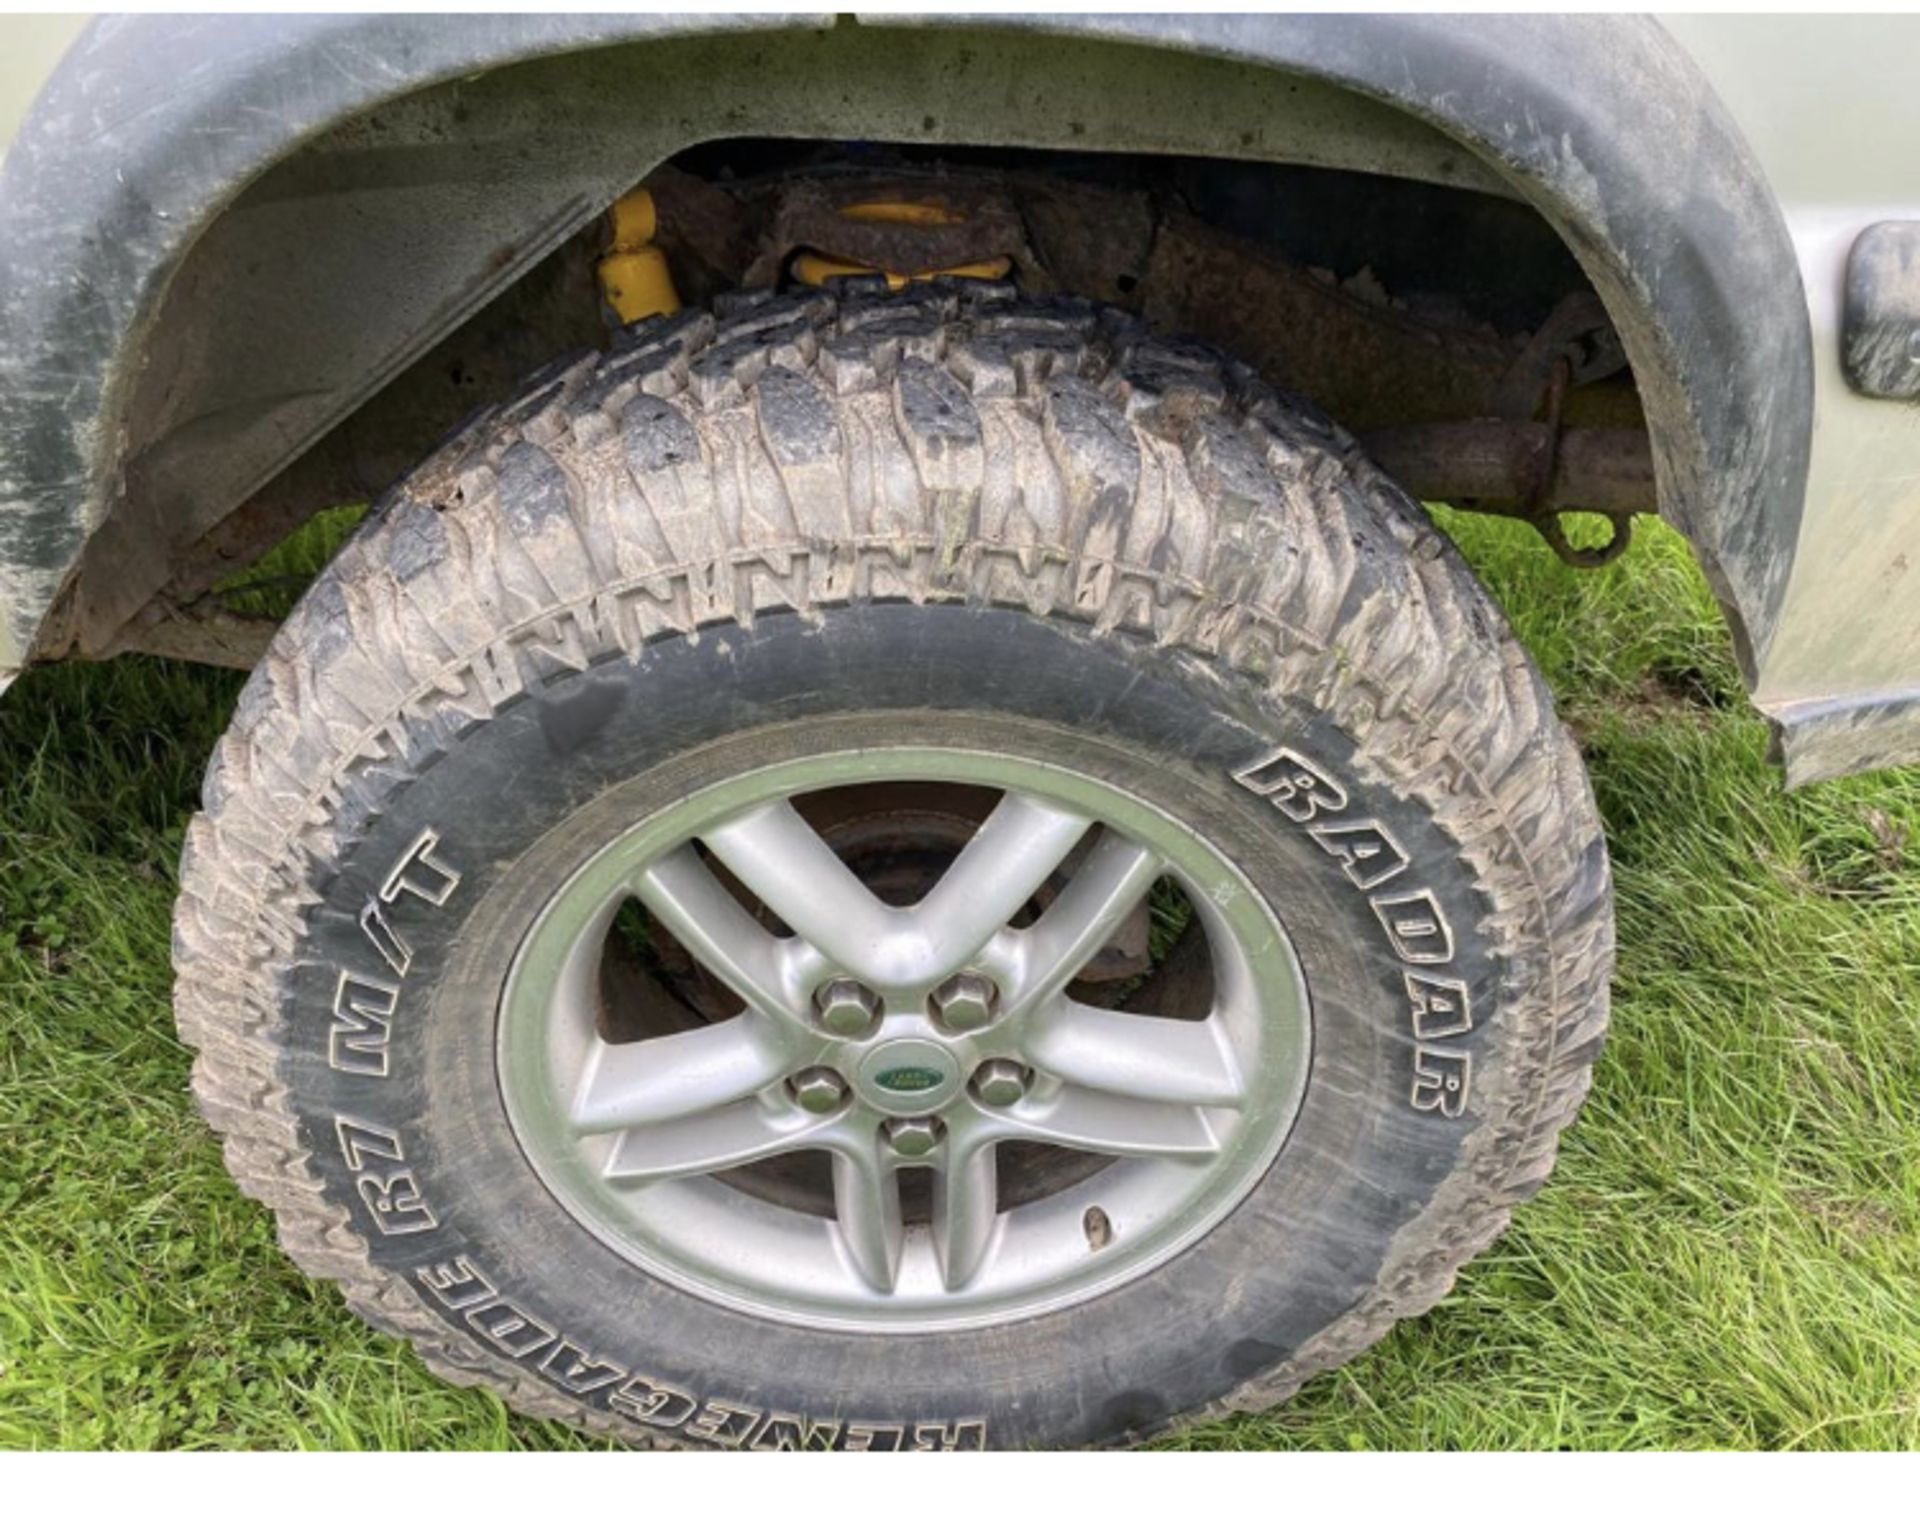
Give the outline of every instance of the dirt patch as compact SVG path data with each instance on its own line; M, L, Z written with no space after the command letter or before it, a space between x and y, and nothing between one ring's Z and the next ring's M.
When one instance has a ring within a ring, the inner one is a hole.
M1722 680L1699 666L1682 662L1656 661L1641 678L1639 693L1641 700L1648 705L1664 708L1678 707L1693 710L1721 711L1729 707L1732 701Z
M1910 835L1907 826L1896 822L1877 806L1867 806L1863 811L1863 819L1875 842L1875 857L1887 871L1898 871L1904 867Z
M1857 1243L1869 1243L1898 1236L1902 1230L1902 1220L1893 1210L1875 1201L1828 1196L1809 1191L1788 1192L1788 1198L1796 1208L1826 1229L1846 1240Z

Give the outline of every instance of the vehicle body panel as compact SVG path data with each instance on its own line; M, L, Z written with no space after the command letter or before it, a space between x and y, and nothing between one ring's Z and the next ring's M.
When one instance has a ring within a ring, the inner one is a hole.
M85 15L13 15L6 18L6 47L0 50L0 151L13 140L42 86L89 21Z
M1704 70L1750 142L1781 205L1801 263L1813 328L1814 416L1806 505L1780 626L1754 691L1754 703L1788 730L1788 764L1794 780L1841 774L1867 765L1920 758L1920 404L1863 397L1842 372L1841 313L1848 256L1858 235L1878 221L1920 220L1920 93L1914 81L1920 22L1911 16L1702 16L1677 17L1666 23Z

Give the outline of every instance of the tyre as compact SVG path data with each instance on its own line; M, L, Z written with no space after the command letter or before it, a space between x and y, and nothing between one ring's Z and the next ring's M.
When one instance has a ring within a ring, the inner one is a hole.
M177 926L177 1010L201 1103L243 1188L275 1209L286 1251L452 1381L491 1387L516 1408L639 1442L868 1449L1061 1446L1136 1440L1183 1421L1272 1404L1436 1301L1547 1173L1605 1028L1612 925L1605 847L1579 760L1534 669L1449 543L1328 424L1211 351L1157 341L1120 314L962 283L894 299L806 292L654 321L534 379L518 401L477 418L387 498L306 596L244 691L188 837Z

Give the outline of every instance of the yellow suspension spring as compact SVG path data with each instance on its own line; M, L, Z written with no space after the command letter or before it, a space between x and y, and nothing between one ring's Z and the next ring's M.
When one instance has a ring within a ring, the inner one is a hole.
M952 266L909 272L886 270L809 249L797 255L790 269L796 280L815 287L835 278L876 274L884 276L891 290L898 292L911 283L926 282L942 276L995 280L1005 277L1012 268L1011 258L1003 255ZM838 216L853 222L905 224L923 227L948 226L966 222L965 215L934 202L872 201L841 208Z

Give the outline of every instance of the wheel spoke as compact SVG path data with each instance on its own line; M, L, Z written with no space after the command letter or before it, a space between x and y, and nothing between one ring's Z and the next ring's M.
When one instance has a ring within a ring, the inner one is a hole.
M633 886L634 894L703 967L751 1008L769 1016L789 1016L792 1007L782 982L777 940L759 925L719 880L690 844L656 860L640 874Z
M904 1234L897 1175L883 1161L875 1144L838 1147L833 1154L833 1179L837 1228L843 1250L863 1282L877 1293L891 1294L895 1287Z
M1110 830L1104 832L1059 896L1027 933L1025 975L1017 1004L1040 1004L1066 986L1093 958L1149 890L1164 866L1159 856Z
M998 1182L996 1145L992 1140L950 1143L946 1162L934 1182L933 1223L936 1250L947 1290L958 1290L971 1281L986 1257L997 1223Z
M1050 1100L1011 1112L997 1124L1000 1137L1053 1144L1116 1157L1204 1158L1218 1152L1219 1141L1202 1111L1195 1107L1130 1099L1069 1085Z
M693 1115L623 1132L601 1173L609 1182L629 1184L729 1170L799 1148L820 1131L822 1123L799 1112L775 1112L755 1097Z
M584 1134L641 1126L687 1117L743 1098L769 1085L787 1071L789 1060L777 1028L752 1012L739 1018L647 1040L612 1045L595 1041L569 1114L574 1131Z
M1090 828L1089 819L1009 791L989 815L935 887L913 912L917 923L939 950L937 965L947 969L962 965L1017 915Z
M759 806L702 835L709 848L745 885L797 933L846 971L878 990L905 989L932 984L969 961L1032 897L1090 826L1090 820L1016 793L1006 794L929 895L912 909L891 908L871 893L788 801Z
M790 803L782 800L755 808L702 835L702 840L735 876L795 932L851 974L873 984L898 936L897 913L872 894Z
M1222 1030L1212 1021L1183 1021L1096 1008L1061 998L1031 1023L1025 1034L1024 1051L1029 1062L1068 1083L1139 1100L1198 1106L1238 1104L1244 1086Z

